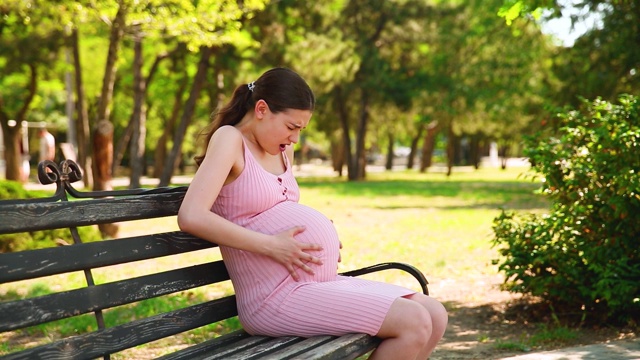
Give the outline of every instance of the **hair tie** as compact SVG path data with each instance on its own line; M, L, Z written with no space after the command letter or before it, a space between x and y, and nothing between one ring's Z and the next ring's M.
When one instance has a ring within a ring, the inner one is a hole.
M248 84L247 83L248 88L252 93L255 87L255 82L256 81L252 82Z

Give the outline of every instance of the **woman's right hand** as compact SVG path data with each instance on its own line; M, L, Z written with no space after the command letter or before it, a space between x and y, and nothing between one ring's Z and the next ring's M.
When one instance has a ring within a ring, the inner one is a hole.
M324 250L320 244L304 243L295 239L295 236L305 231L305 226L297 226L277 234L273 235L274 239L273 244L270 248L269 256L285 267L295 281L299 281L300 277L297 272L297 269L301 269L306 272L312 275L314 274L313 269L306 264L311 263L322 265L321 259L312 255L308 252Z

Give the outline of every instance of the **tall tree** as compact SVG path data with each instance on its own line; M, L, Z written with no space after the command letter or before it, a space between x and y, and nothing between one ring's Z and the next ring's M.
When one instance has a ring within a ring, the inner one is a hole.
M390 121L381 117L371 117L372 109L379 109L389 104L405 110L418 90L423 79L419 70L419 60L402 54L407 49L414 55L420 37L426 32L416 26L415 20L429 13L428 7L421 3L401 1L345 1L303 2L286 0L270 4L256 19L260 31L254 36L265 44L258 58L293 67L307 79L318 97L317 108L311 126L322 131L332 143L331 149L337 151L333 157L336 170L341 174L342 164L347 163L349 179L363 179L367 150L373 142L366 137L373 121ZM336 136L339 136L340 146L336 145Z
M176 131L176 126L180 115L180 111L184 105L184 99L186 90L189 84L189 76L185 68L185 63L186 49L179 50L177 49L171 59L172 66L170 68L174 74L178 74L177 86L173 91L172 96L169 97L171 106L168 110L166 114L161 114L160 116L163 123L161 135L156 143L154 155L154 160L153 177L160 178L163 173L168 152L169 142L172 136Z
M97 109L95 121L95 128L93 132L93 172L94 176L93 187L94 190L111 190L112 169L113 155L113 125L110 120L111 104L113 94L120 49L126 26L126 18L129 11L129 3L125 0L117 0L117 11L111 23L109 42L109 46L100 96Z
M174 134L173 141L173 147L168 156L160 179L159 186L165 186L169 185L174 169L177 167L182 155L182 144L188 127L192 120L197 101L199 97L206 78L206 74L210 65L210 59L213 51L211 47L207 46L203 46L200 51L200 59L194 79L177 130Z
M69 45L72 50L74 69L75 87L76 127L77 159L77 163L84 172L83 179L86 187L93 188L93 179L91 155L89 151L90 135L90 127L84 82L83 81L84 76L82 71L82 67L80 55L80 43L78 31L78 27L76 26L72 29L69 41Z
M201 91L206 81L212 55L225 44L236 41L240 44L244 43L243 39L245 35L242 30L242 23L252 17L254 13L263 9L264 1L240 2L229 2L217 0L207 0L209 1L198 2L194 10L195 13L210 13L214 16L199 17L197 22L187 29L189 35L182 34L177 38L188 44L187 47L193 51L198 51L199 59L189 93L175 134L173 138L173 146L166 159L160 179L159 186L166 186L170 183L175 169L181 161L182 153L182 147L187 129L191 123ZM196 33L202 36L191 36ZM187 25L192 22L186 21Z
M32 103L38 95L38 84L43 78L52 76L51 70L64 35L58 24L62 21L65 14L55 12L49 7L34 1L9 1L0 6L0 63L4 64L0 70L0 125L2 130L5 153L6 179L26 182L25 174L22 167L23 161L22 121L26 121Z
M143 174L143 165L145 146L146 124L145 97L147 82L144 78L143 71L143 35L140 27L134 27L134 59L133 63L134 73L134 106L130 122L132 130L130 145L130 188L138 188L142 185L140 181Z
M555 99L557 104L570 104L576 106L581 102L579 97L593 98L598 97L613 100L623 93L640 94L640 77L637 72L640 67L640 2L636 0L622 1L590 0L579 1L533 0L504 0L501 14L509 24L519 17L539 21L545 21L542 9L548 10L548 17L566 16L570 18L573 24L583 21L585 16L592 16L598 18L597 26L590 29L577 39L572 47L559 50L555 62L555 71L562 84Z
M460 157L460 140L463 136L469 145L470 163L478 166L478 148L482 140L495 140L507 143L525 129L532 120L532 111L538 106L542 109L541 92L544 87L544 63L539 60L544 57L544 40L539 30L525 21L515 21L512 27L506 27L503 20L496 16L502 0L485 1L470 0L440 8L439 17L434 20L438 32L431 44L431 56L427 57L431 76L427 86L428 96L435 105L431 115L446 138L447 175L451 174L454 165ZM427 132L427 136L432 136L433 132ZM424 163L420 169L427 168Z

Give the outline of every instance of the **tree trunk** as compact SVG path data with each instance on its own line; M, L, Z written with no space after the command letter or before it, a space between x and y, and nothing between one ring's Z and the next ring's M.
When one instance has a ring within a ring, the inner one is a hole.
M183 106L183 95L187 85L186 74L175 94L174 105L170 117L165 125L163 133L160 138L157 145L154 156L154 171L153 176L156 178L161 178L167 156L168 141L170 137L174 132L176 123L180 113L180 110Z
M29 83L27 87L28 92L22 104L15 117L16 124L13 126L9 126L10 115L5 112L1 96L0 99L0 121L2 128L3 139L5 148L5 179L10 180L24 182L28 181L28 174L23 171L23 155L28 158L28 154L25 150L22 144L22 122L25 118L31 103L35 97L37 89L38 72L36 64L26 64L29 68L30 72Z
M355 157L351 160L355 162L351 167L357 171L353 174L349 173L349 180L362 180L366 177L365 170L366 161L365 156L365 142L369 113L369 102L368 95L364 89L361 89L360 108L360 115L358 120L358 124L356 132L356 142Z
M390 130L387 135L388 135L388 140L387 153L385 165L385 169L388 171L391 171L393 167L394 153L394 136L393 134Z
M110 122L110 109L117 66L118 54L125 27L125 20L128 9L124 1L118 1L119 7L111 29L109 46L100 99L98 105L96 127L94 130L94 142L93 146L94 154L94 182L93 190L111 190L111 185L113 154L113 126ZM99 141L104 148L96 148Z
M113 158L113 123L102 119L96 126L93 138L93 154L96 159L94 173L94 190L112 190L111 181L111 161Z
M188 127L195 111L195 105L199 97L202 87L206 80L206 76L209 66L209 62L212 51L211 47L201 47L200 52L201 56L188 99L177 130L174 134L173 143L173 147L166 161L159 184L159 187L167 186L171 183L171 179L175 168L178 166L182 152L182 144Z
M134 74L134 108L126 128L123 134L118 140L114 150L114 160L112 166L112 172L115 173L122 160L127 146L130 146L130 154L132 153L130 140L134 134L134 127L139 128L142 133L142 138L139 142L138 148L143 149L139 161L141 169L139 177L146 174L146 159L144 158L146 135L146 120L149 109L146 105L147 89L159 65L162 60L170 56L166 53L157 56L152 66L146 79L142 79L142 73L143 61L142 57L139 60L138 69L134 68L134 73L139 70L139 74ZM130 155L131 167L136 166L135 161L136 156ZM166 138L161 138L159 142L166 146ZM130 184L134 182L139 182L139 180L135 181L130 178ZM164 134L171 130L164 128ZM130 185L132 189L140 186ZM132 168L131 177L135 173ZM140 139L140 134L135 136ZM140 47L140 54L142 56L142 51ZM183 92L184 87L180 86ZM161 177L159 174L154 177Z
M469 146L470 159L472 164L476 170L480 168L481 156L481 145L480 134L475 134L471 136L471 140Z
M130 188L139 188L141 185L141 177L143 173L143 161L145 149L146 125L146 113L144 109L144 104L146 88L146 84L142 74L143 60L142 35L138 32L134 37L134 60L133 64L134 76L134 106L131 118L132 128L132 133L130 143Z
M501 165L501 169L504 170L507 168L507 162L509 155L509 148L508 144L500 144L498 152L500 157Z
M418 144L421 138L425 128L425 125L421 122L418 127L418 131L415 137L413 137L411 142L410 153L407 160L407 164L406 168L409 170L413 169L414 165L415 157L417 153Z
M77 163L83 172L83 181L86 188L93 188L93 180L91 160L89 149L90 137L90 129L88 112L86 104L79 50L79 38L77 29L73 29L71 36L71 43L73 55L75 78L76 104L77 117L76 121L77 151Z
M5 126L6 122L2 121L2 129L3 141L5 148L4 158L5 160L5 178L8 180L23 182L24 178L22 168L22 148L21 144L22 140L21 133L21 127L17 125L11 127Z
M337 172L340 178L343 174L343 169L345 162L345 157L344 140L342 141L331 140L331 157L333 170Z
M455 135L453 131L453 120L449 120L447 127L447 142L446 146L447 168L447 172L446 174L448 178L452 173L452 169L454 164L455 158L455 147L456 143L455 139Z
M433 154L435 147L436 136L439 130L439 125L437 121L432 121L427 127L427 132L423 144L422 151L422 155L420 167L420 172L423 173L430 167L432 166L432 160Z
M126 151L127 147L129 146L133 131L133 127L136 125L133 118L134 117L133 112L129 121L123 133L119 136L117 141L115 142L113 156L113 161L111 167L112 174L116 172L121 163Z
M335 94L334 99L338 116L340 121L342 131L343 153L342 161L347 163L347 174L348 178L357 171L353 167L354 162L351 150L351 144L349 120L348 112L345 101L346 98L343 94L342 87L337 87L335 90ZM342 165L339 171L341 177L342 174Z
M75 106L74 101L73 80L73 76L71 70L66 70L64 74L65 82L65 91L66 95L65 104L65 112L68 118L67 122L68 126L67 133L67 141L72 147L76 153L77 146L76 123L74 120L74 110ZM70 49L66 48L64 51L65 55L65 63L71 68L73 67L72 56ZM77 155L74 160L77 160Z

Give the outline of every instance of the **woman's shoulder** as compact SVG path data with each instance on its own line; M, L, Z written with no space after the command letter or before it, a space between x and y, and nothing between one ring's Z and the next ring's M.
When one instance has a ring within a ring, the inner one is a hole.
M238 139L242 139L242 133L235 127L231 125L224 125L217 129L214 133L214 135L218 134L219 135L221 134L225 136L225 137L229 136L234 137Z
M226 173L225 169L229 169L228 175L225 183L228 183L240 174L244 166L244 160L243 137L241 132L232 126L222 126L214 132L209 142L207 150L207 155L201 166L205 166L218 173L222 171Z
M222 143L227 146L241 146L243 142L243 136L241 132L233 126L229 125L225 125L216 130L211 138L209 145L216 143Z

